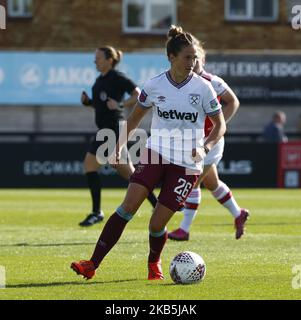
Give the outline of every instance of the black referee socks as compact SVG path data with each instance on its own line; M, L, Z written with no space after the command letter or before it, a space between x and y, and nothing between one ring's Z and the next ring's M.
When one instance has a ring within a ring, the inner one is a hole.
M101 192L101 186L100 177L98 173L96 172L88 172L86 174L88 186L90 190L92 199L92 212L94 213L98 213L100 212Z

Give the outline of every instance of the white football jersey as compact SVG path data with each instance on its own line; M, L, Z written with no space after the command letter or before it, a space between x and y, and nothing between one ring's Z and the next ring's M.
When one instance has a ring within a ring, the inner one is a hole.
M202 71L200 75L202 77L209 81L211 81L210 82L217 94L217 96L220 96L228 90L229 88L228 84L221 78L216 75L212 75L212 74L205 72L207 71Z
M204 122L206 115L212 116L221 112L221 106L217 98L217 95L209 81L194 73L190 74L188 78L179 84L173 81L170 75L169 70L147 81L139 96L138 100L141 105L148 108L152 106L152 115L151 136L147 139L146 147L151 149L159 153L166 160L177 165L193 169L202 170L203 163L195 163L191 157L192 149L203 145L204 133Z

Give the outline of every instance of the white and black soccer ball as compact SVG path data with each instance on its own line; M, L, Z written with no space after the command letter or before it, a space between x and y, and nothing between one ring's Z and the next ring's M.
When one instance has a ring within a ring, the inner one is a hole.
M203 280L205 276L206 272L206 266L203 258L199 255L193 252L188 251L184 251L176 255L171 262L169 271L172 279L176 284L192 284L197 283Z

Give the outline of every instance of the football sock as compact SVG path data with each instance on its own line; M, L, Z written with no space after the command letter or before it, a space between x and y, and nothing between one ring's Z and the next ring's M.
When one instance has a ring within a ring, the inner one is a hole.
M157 262L160 260L160 256L166 242L167 238L167 231L165 227L161 232L155 233L150 232L149 237L149 245L150 249L148 258L148 262Z
M128 222L132 217L132 215L125 213L121 207L116 210L116 211L108 220L105 225L100 236L95 248L94 252L91 259L96 269L107 254L118 241Z
M157 203L157 198L154 194L152 191L151 194L150 192L147 198L153 207L154 209Z
M228 209L234 218L236 218L240 215L241 211L241 210L233 196L231 191L227 185L221 181L219 181L219 185L217 189L212 192L212 194L224 207Z
M100 212L101 191L101 184L99 174L96 172L88 172L86 174L88 186L89 187L92 199L92 211L93 213L97 213Z
M184 215L183 219L181 223L180 228L186 232L189 233L190 228L193 221L197 213L197 211L198 207L201 202L201 190L198 186L198 188L193 189L186 200L185 205L184 212L183 210Z

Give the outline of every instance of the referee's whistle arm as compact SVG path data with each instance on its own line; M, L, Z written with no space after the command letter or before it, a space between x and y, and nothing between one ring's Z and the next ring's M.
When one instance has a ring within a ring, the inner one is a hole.
M90 99L86 92L84 91L83 90L81 97L81 101L83 105L88 106L90 105Z

